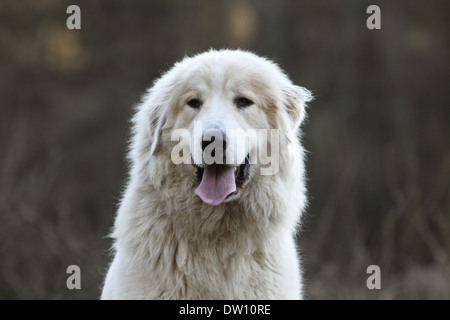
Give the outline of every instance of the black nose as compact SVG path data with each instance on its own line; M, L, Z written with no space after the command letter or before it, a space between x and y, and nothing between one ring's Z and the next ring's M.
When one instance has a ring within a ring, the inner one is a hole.
M209 140L202 140L202 150L204 151L208 145L215 141L215 137L214 136ZM205 139L205 137L202 138Z
M216 153L216 148L220 148L221 148L220 152L221 151L223 156L223 160L225 161L226 147L226 133L218 130L212 130L214 131L204 133L202 137L202 150L205 151L206 147L214 142L216 143L215 144L215 146L212 150L210 155L211 157L215 157ZM215 142L217 138L219 142L216 142ZM220 147L220 143L221 143L221 147Z
M202 150L204 151L207 146L215 141L217 136L219 136L218 139L222 141L222 147L224 151L226 148L226 135L224 132L220 132L220 134L214 133L216 134L204 134L202 138Z

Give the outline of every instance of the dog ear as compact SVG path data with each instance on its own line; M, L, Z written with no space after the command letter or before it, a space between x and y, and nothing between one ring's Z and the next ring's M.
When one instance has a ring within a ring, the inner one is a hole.
M165 111L162 105L159 104L154 106L150 106L147 110L147 114L146 114L148 121L148 132L151 143L149 152L151 156L152 155L157 154L160 150L160 142L162 127L164 123L165 119Z
M285 109L292 124L293 129L296 130L300 125L304 119L306 115L305 109L307 105L307 103L313 100L312 93L308 90L302 87L294 85L291 85L283 90L284 94L284 103Z
M141 127L135 129L135 135L140 133L145 136L137 140L145 142L142 146L147 150L141 150L151 156L159 152L160 148L162 128L166 118L165 114L167 108L165 108L166 102L163 97L166 96L154 87L150 88L144 96L141 104L137 106L138 111L135 117L135 124Z
M142 99L141 103L135 106L136 111L132 120L133 125L132 136L129 147L128 158L131 164L139 166L138 170L142 170L142 166L148 163L149 158L162 150L161 139L162 131L166 122L166 105L159 99L160 95L157 95L150 90Z

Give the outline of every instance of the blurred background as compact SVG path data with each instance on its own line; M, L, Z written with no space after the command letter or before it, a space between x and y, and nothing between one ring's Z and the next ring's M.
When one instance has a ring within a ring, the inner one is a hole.
M0 299L95 299L100 296L102 281L109 261L108 250L111 244L108 237L127 172L125 156L132 109L155 78L181 58L212 48L243 48L273 59L288 73L295 83L313 91L316 99L310 104L308 122L303 125L305 147L309 152L307 159L310 204L298 239L303 255L307 297L311 299L450 299L450 161L449 24L450 1L390 1L289 1L210 1L154 0L120 1L2 0L0 4ZM72 3L81 8L81 30L68 30L66 9ZM366 8L372 4L381 7L381 30L368 30ZM381 269L381 290L369 290L366 286L368 265L378 265ZM66 268L74 264L81 267L81 290L68 290Z

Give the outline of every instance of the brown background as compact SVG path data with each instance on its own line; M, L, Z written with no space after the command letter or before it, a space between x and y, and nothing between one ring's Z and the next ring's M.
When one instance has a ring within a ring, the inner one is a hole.
M309 120L304 126L304 144L309 151L307 164L310 205L298 240L301 245L306 279L306 293L310 299L409 299L450 298L450 222L449 193L450 173L449 36L448 1L254 1L106 1L0 1L0 299L94 299L99 297L103 275L107 267L110 242L107 238L126 176L125 154L132 108L152 81L181 57L213 48L244 48L276 60L295 82L313 91L316 97L309 110ZM81 267L83 289L70 291L66 287L66 267L73 264ZM381 267L382 290L366 289L366 267L373 264ZM81 7L81 30L68 30L66 8L71 3ZM368 30L366 9L372 3L381 7L381 30Z

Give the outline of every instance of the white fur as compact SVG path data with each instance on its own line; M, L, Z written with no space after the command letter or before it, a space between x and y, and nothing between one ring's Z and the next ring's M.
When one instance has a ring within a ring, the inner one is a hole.
M129 158L131 162L130 177L119 208L113 232L115 257L108 271L101 299L302 299L301 271L294 238L306 200L304 181L303 149L298 138L298 128L305 115L305 104L311 97L307 90L294 85L274 63L248 52L227 50L210 51L181 61L154 83L137 109ZM175 142L169 141L173 128L189 128L192 121L212 110L229 118L223 125L234 121L242 127L281 129L280 170L274 175L259 175L258 165L251 165L250 178L244 190L237 198L213 207L204 203L193 193L198 185L193 165L173 165L169 154ZM231 95L240 90L251 96L256 105L238 111L233 105ZM183 103L193 94L201 94L205 103L200 110L194 110Z

